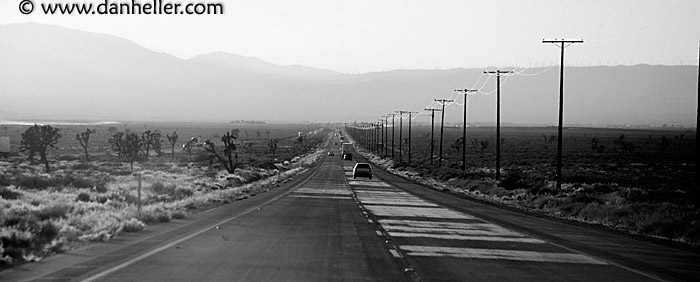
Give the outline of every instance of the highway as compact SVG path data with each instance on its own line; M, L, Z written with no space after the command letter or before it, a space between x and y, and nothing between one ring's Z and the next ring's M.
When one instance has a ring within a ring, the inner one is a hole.
M434 191L379 170L373 179L351 177L354 161L345 161L337 154L325 158L308 172L283 186L243 201L239 201L197 214L187 219L157 226L140 233L121 236L112 241L94 245L0 273L0 281L700 281L700 255L662 246L606 231L512 211Z

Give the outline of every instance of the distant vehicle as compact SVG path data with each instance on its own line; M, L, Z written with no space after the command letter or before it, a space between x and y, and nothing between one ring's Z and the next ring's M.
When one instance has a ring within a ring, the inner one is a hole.
M336 155L332 152L330 151L326 154L329 156L333 156Z
M353 171L353 179L354 179L359 176L366 176L370 179L372 179L372 169L369 163L358 163L354 166Z
M344 160L351 160L354 158L352 158L353 156L351 152L353 143L342 143L341 147L342 155Z

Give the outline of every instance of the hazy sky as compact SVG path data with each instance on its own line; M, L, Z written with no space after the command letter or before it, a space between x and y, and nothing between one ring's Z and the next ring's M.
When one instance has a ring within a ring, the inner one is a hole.
M506 66L538 66L558 64L559 54L554 46L540 43L543 38L585 39L585 43L567 49L567 65L663 64L697 64L700 39L700 0L575 0L565 1L481 0L477 1L357 0L279 0L219 1L225 4L225 14L196 16L178 15L161 16L145 15L43 15L36 10L31 16L19 13L19 0L2 0L0 4L0 24L26 22L31 21L108 34L128 39L153 50L187 58L200 54L218 51L257 57L281 65L298 64L351 73L404 69ZM66 0L34 0L35 7L42 3L62 2ZM76 0L67 2L102 3L106 0ZM170 0L175 3L187 3L188 0ZM131 2L131 0L110 0L110 2Z

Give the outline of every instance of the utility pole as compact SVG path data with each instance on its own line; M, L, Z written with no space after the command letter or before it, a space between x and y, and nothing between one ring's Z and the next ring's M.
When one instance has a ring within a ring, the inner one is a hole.
M583 40L575 40L556 39L552 40L542 40L542 43L549 43L560 44L561 48L560 76L560 85L559 108L558 138L557 145L557 170L556 174L557 182L557 189L561 191L562 173L562 154L563 132L563 102L564 96L563 92L564 76L564 54L565 44L583 43Z
M399 141L399 162L402 162L402 157L403 153L402 148L402 140L403 142L402 135L402 125L403 115L404 113L408 113L410 111L399 110L401 111L394 111L400 114L400 122Z
M429 109L424 109L427 111L431 111L431 138L430 149L431 147L430 154L430 161L431 167L433 166L434 150L434 117L435 111L442 111L441 109L437 109L431 108Z
M453 102L455 100L447 99L437 99L433 100L441 104L442 106L441 115L442 113L441 122L440 139L439 154L438 167L441 167L442 163L443 142L444 121L444 112L445 104L449 102Z
M383 121L384 120L380 119L376 122L378 127L377 128L379 132L378 135L380 137L378 141L379 141L383 142L378 144L380 144L383 146L384 146L384 142L383 144L384 138L384 134ZM382 150L381 146L375 150L379 156L380 155L381 155Z
M411 162L411 124L412 120L411 115L413 113L418 113L409 111L408 113L409 115L409 122L408 141L408 163L410 166Z
M462 140L463 138L462 151L462 166L465 171L466 171L466 153L467 133L466 135L467 129L467 108L468 94L471 93L477 92L477 90L475 89L459 89L455 91L465 94L464 95L464 104L463 127L463 135Z
M388 117L390 116L382 116L384 119L384 138L383 142L384 148L384 156L386 156L388 155L387 151L388 145Z
M484 73L489 74L495 74L497 77L497 113L496 118L497 116L496 127L497 134L496 141L496 181L500 181L500 78L502 74L512 73L512 71L506 71L496 70L494 71L484 71Z
M392 118L392 140L391 145L392 143L391 150L391 155L393 161L395 152L394 154L395 148L394 149L395 140L394 142L395 130L395 118L396 114L392 113L390 114L389 114Z

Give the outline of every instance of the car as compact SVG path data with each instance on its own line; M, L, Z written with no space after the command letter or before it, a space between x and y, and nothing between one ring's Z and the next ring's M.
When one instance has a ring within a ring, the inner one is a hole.
M370 179L372 179L372 169L369 163L356 163L353 169L353 179L354 179L359 176L366 176Z
M333 156L336 155L332 152L330 151L326 154L329 156Z
M351 160L353 159L353 155L350 153L346 153L344 154L343 155L343 160Z

